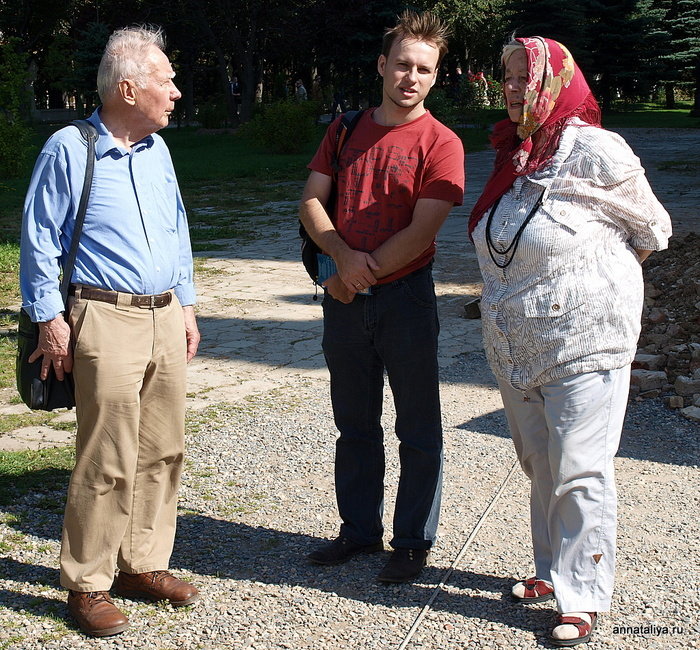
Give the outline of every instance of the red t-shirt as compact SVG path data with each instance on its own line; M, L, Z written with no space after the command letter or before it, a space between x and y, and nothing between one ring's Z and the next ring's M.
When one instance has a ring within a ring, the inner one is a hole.
M432 117L429 112L406 124L388 127L377 124L372 118L373 108L363 114L350 137L346 141L341 154L337 186L337 199L334 213L331 217L339 234L351 248L371 253L385 241L411 223L414 207L419 198L428 198L450 201L457 206L462 204L464 192L464 151L461 141L456 134ZM339 117L328 129L324 139L308 168L332 177L331 160L335 145L335 135L340 123ZM425 251L405 267L380 280L381 284L397 279L429 263L435 252L435 241Z

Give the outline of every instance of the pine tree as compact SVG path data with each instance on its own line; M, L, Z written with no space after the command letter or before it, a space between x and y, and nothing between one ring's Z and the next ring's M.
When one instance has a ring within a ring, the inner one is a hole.
M695 0L668 0L656 3L659 9L664 10L663 25L663 31L668 34L667 48L660 58L665 63L665 67L662 79L685 85L694 90L694 102L690 115L700 117L700 4Z

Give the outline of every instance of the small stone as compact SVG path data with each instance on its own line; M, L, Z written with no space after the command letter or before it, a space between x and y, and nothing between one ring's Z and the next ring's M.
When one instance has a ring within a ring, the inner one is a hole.
M481 317L480 304L480 298L474 298L467 302L464 306L464 314L465 318L470 319L477 319Z
M641 392L654 389L661 389L667 380L667 376L665 372L640 369L636 369L631 371L631 384L638 387Z
M700 343L691 342L688 346L691 352L691 359L694 360L700 361Z
M700 422L700 407L695 405L684 408L680 411L683 416L692 421L696 422Z
M677 395L673 395L668 398L668 407L672 409L678 409L684 407L684 400L682 396Z
M666 360L665 355L638 353L635 357L633 363L633 368L637 369L654 370L659 370L663 368Z
M669 320L667 311L657 308L652 308L649 313L647 317L648 321L654 324L658 324L667 322Z
M691 396L696 393L700 392L700 379L694 379L690 377L678 376L675 381L674 386L674 390L678 395Z
M639 393L639 399L651 399L659 397L661 394L661 389L653 389Z

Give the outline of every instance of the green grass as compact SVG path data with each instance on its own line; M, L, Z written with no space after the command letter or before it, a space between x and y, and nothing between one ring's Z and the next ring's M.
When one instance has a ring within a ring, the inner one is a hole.
M700 118L690 117L689 112L692 104L686 103L678 104L678 108L671 110L649 103L636 104L618 105L614 109L603 114L602 124L606 128L700 128Z
M15 360L17 352L17 334L9 333L0 335L0 388L6 388L15 386ZM0 431L2 428L2 420L0 415Z
M65 489L75 461L75 453L74 446L52 448L36 451L6 452L0 452L0 505L9 505L23 494L30 492L34 494L51 492Z

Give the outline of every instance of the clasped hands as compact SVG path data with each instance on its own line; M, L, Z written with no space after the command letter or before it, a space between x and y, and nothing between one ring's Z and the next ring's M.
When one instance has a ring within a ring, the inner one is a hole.
M363 291L377 282L374 272L378 271L380 267L374 259L371 254L350 249L339 255L335 261L338 271L327 279L323 284L333 298L347 304L351 303L357 293Z

